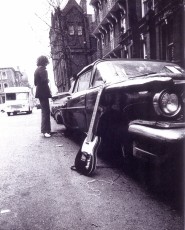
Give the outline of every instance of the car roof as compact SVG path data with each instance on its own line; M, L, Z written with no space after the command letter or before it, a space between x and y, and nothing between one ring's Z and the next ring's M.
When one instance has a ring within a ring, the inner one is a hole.
M166 61L157 60L147 59L134 58L130 59L120 58L101 58L103 59L98 59L90 64L86 66L77 74L77 79L78 77L78 76L82 74L82 73L87 71L91 69L92 69L92 67L96 64L100 62L107 61L126 61L124 62L131 61L135 61L139 62L140 61L144 62L142 61L147 62L155 62L173 65L178 65L178 64Z
M26 87L8 87L4 89L4 92L7 93L14 93L25 92L29 92L32 90L30 88Z

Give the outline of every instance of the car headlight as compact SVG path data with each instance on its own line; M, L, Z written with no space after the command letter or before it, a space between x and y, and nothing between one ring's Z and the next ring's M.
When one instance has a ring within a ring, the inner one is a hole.
M172 92L173 93L166 91L162 91L162 92L155 94L153 101L154 107L155 110L158 115L162 115L168 117L172 117L177 115L181 109L181 103L180 103L178 95Z

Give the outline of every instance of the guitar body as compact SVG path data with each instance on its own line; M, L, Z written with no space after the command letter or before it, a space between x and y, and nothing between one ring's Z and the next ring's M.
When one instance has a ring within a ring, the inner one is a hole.
M101 95L103 90L103 85L98 92L94 108L87 136L85 139L81 148L78 152L75 159L75 163L74 166L71 167L71 169L76 170L81 173L87 176L91 175L94 171L96 169L97 157L97 150L99 146L100 142L100 137L94 135L96 134L93 133L93 129L95 125L95 120L96 120L99 103Z
M100 138L96 136L95 136L93 140L94 141L88 142L86 137L81 148L77 154L75 160L75 167L77 171L87 176L89 176L94 172L96 168L97 158L97 150L100 144Z

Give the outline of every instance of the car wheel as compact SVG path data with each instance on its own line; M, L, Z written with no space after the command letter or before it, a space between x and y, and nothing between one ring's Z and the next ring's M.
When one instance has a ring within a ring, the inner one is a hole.
M65 137L71 137L73 134L74 130L70 129L69 127L65 127L64 134Z
M7 112L7 115L10 116L10 112Z
M63 121L61 116L59 112L56 112L54 116L54 118L57 124L63 124Z
M129 169L134 162L133 156L132 153L132 144L130 143L131 144L127 143L129 144L120 143L119 149L119 153L122 163L124 169L129 170Z
M29 112L28 110L27 114L31 114L32 113L32 109L31 111L29 107Z

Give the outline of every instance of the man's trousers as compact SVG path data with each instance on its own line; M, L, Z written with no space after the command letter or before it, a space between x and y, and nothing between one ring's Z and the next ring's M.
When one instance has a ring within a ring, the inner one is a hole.
M41 133L50 133L51 129L50 116L50 111L49 100L48 98L42 99L44 98L39 98L40 103L41 107Z

